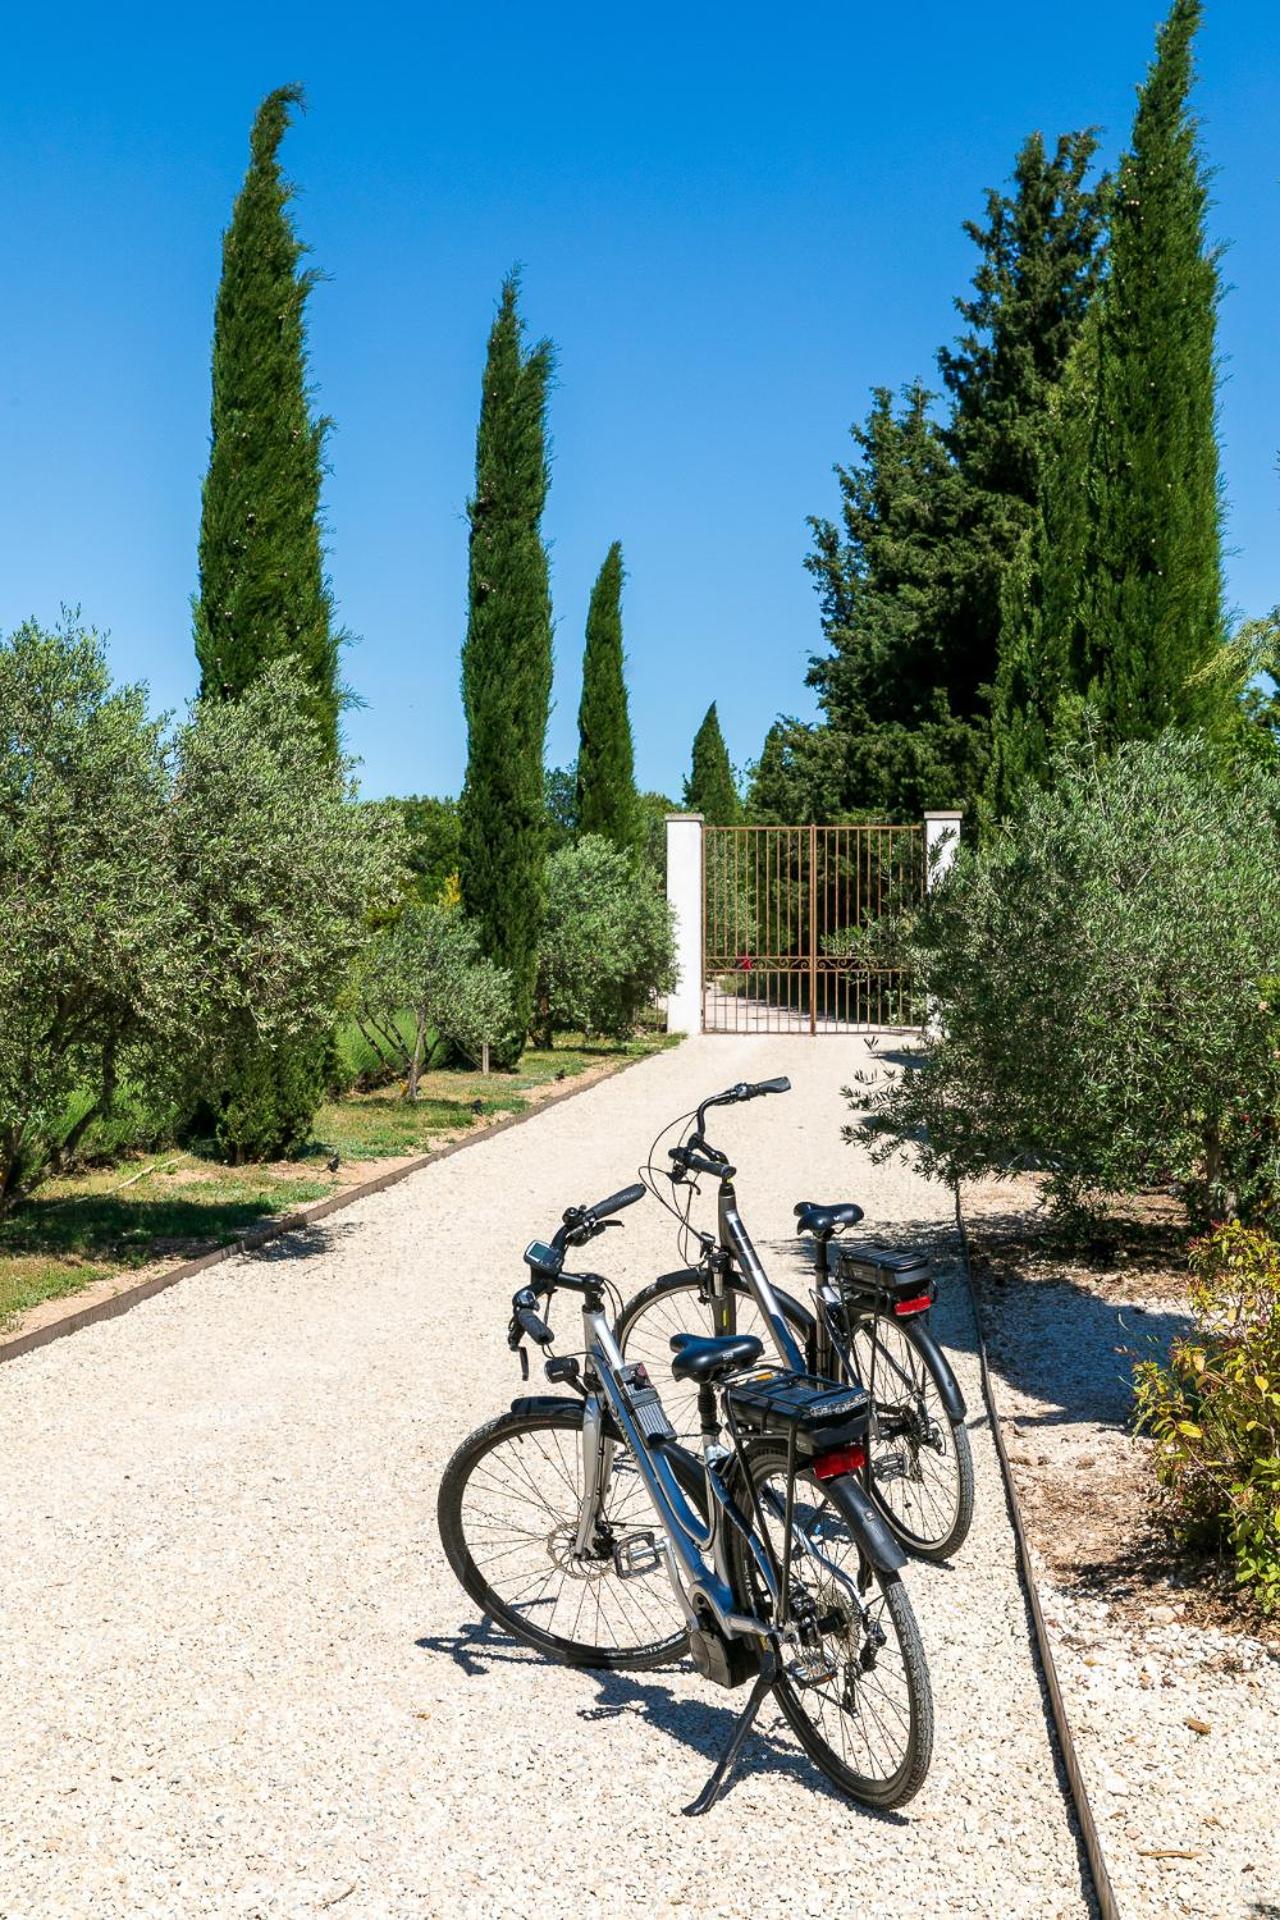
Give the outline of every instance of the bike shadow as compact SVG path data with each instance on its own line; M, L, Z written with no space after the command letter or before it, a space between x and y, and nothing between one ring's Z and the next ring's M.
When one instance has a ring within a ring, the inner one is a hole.
M745 1689L734 1696L736 1705L721 1707L669 1686L656 1676L688 1677L688 1663L674 1662L639 1674L576 1669L598 1689L595 1704L577 1708L578 1717L589 1724L637 1715L645 1726L701 1758L709 1773L724 1752L745 1697ZM851 1800L837 1790L789 1738L779 1712L779 1732L756 1724L744 1745L723 1799L730 1800L740 1779L757 1774L791 1780L848 1811L895 1828L909 1828L911 1819L900 1813L871 1808ZM493 1666L536 1664L540 1657L484 1618L463 1623L455 1634L423 1635L414 1644L426 1651L449 1655L469 1678L481 1677ZM703 1781L690 1779L689 1790L691 1800Z

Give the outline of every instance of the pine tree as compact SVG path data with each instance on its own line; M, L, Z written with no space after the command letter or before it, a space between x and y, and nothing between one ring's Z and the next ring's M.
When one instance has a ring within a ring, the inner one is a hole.
M985 804L997 819L1012 811L1026 785L1048 781L1054 747L1079 730L1085 671L1077 616L1080 589L1092 535L1089 462L1097 395L1098 357L1098 313L1089 314L1049 406L1041 458L1040 498L1002 582L1000 653L992 716L992 752Z
M518 305L518 279L513 273L505 282L489 339L477 440L475 490L469 505L469 613L462 665L463 699L468 728L468 761L461 803L460 871L464 907L479 924L483 952L511 974L515 1030L502 1056L507 1063L519 1057L532 1014L537 970L537 940L543 905L547 824L544 803L544 748L552 679L552 622L547 555L540 532L549 478L544 419L554 351L545 339L527 350Z
M201 694L238 695L275 659L291 655L299 661L311 691L311 715L332 755L338 752L338 655L342 636L334 630L332 601L325 576L320 501L327 419L313 417L309 402L305 307L317 274L299 266L305 250L288 215L293 188L282 176L277 155L293 109L304 104L299 86L276 89L262 102L252 128L250 164L223 240L222 275L215 309L210 460L203 491L199 549L199 591L194 604L195 647L202 674Z
M818 585L823 629L832 651L812 659L807 682L816 688L831 738L800 754L799 764L823 769L824 798L839 812L871 810L885 817L916 818L924 806L954 804L982 777L983 731L953 706L951 675L961 656L952 644L954 554L963 503L963 484L930 409L932 395L917 381L903 391L900 412L889 389L876 389L866 423L851 429L859 460L836 471L843 498L841 524L813 518L814 550L805 562ZM813 817L825 810L814 806L800 816Z
M965 229L980 253L971 296L955 302L967 329L953 349L943 349L937 358L954 407L943 437L965 482L952 555L954 577L948 621L952 662L946 677L952 706L961 715L984 713L996 674L1005 570L1034 519L1042 489L1051 402L1097 287L1102 267L1103 189L1086 184L1097 143L1092 131L1061 134L1050 156L1040 133L1030 135L1015 159L1012 193L987 192L986 225L967 221Z
M578 717L579 749L577 768L577 826L579 833L603 835L624 853L636 846L639 824L634 777L633 745L625 682L620 590L625 576L620 543L615 542L609 549L592 592L587 619L582 691Z
M741 817L741 806L726 746L719 724L716 705L712 702L693 741L691 771L684 790L684 804L687 810L701 813L708 825L737 825Z
M1130 149L1121 162L1112 205L1109 277L1100 311L1097 398L1090 458L1090 492L1097 523L1077 601L1086 692L1097 706L1104 740L1150 737L1167 725L1211 725L1224 714L1223 695L1213 679L1196 674L1224 639L1219 460L1216 432L1216 315L1220 292L1217 257L1206 241L1207 182L1188 101L1193 79L1193 43L1202 15L1201 0L1174 0L1139 98Z

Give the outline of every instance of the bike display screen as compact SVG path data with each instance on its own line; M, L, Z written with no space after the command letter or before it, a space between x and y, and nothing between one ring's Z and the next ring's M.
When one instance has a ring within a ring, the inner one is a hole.
M533 1241L526 1247L523 1257L525 1262L531 1269L541 1272L558 1272L563 1264L563 1253L544 1242Z

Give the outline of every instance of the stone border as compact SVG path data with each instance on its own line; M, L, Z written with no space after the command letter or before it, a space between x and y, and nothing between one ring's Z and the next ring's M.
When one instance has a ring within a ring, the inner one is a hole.
M954 1187L956 1223L961 1247L961 1264L976 1331L983 1396L1000 1468L1015 1541L1018 1570L1030 1612L1036 1644L1072 1802L1078 1823L1101 1920L1120 1920L1120 1915L1065 1707L1030 1556L1026 1530L993 1389L980 1305L973 1285L967 1233L962 1212L959 1184Z
M65 1311L39 1326L0 1336L0 1364L30 1353L80 1329L123 1314L133 1306L198 1273L244 1253L255 1250L288 1233L303 1229L331 1214L390 1187L417 1172L532 1119L543 1112L665 1052L670 1048L636 1056L581 1084L572 1084L501 1120L303 1207L269 1218L239 1234L227 1244L77 1307L75 1294L65 1300Z

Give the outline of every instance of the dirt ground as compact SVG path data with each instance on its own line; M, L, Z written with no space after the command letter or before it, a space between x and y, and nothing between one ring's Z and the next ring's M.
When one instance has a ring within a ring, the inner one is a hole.
M1133 1430L1131 1380L1137 1361L1166 1356L1171 1341L1188 1326L1185 1225L1174 1201L1145 1196L1089 1245L1066 1247L1048 1232L1034 1178L966 1188L963 1203L972 1267L1008 1448L1067 1711L1122 1912L1126 1915L1274 1916L1280 1912L1280 1858L1273 1811L1280 1780L1280 1630L1236 1591L1227 1566L1181 1555L1153 1520L1151 1442Z

